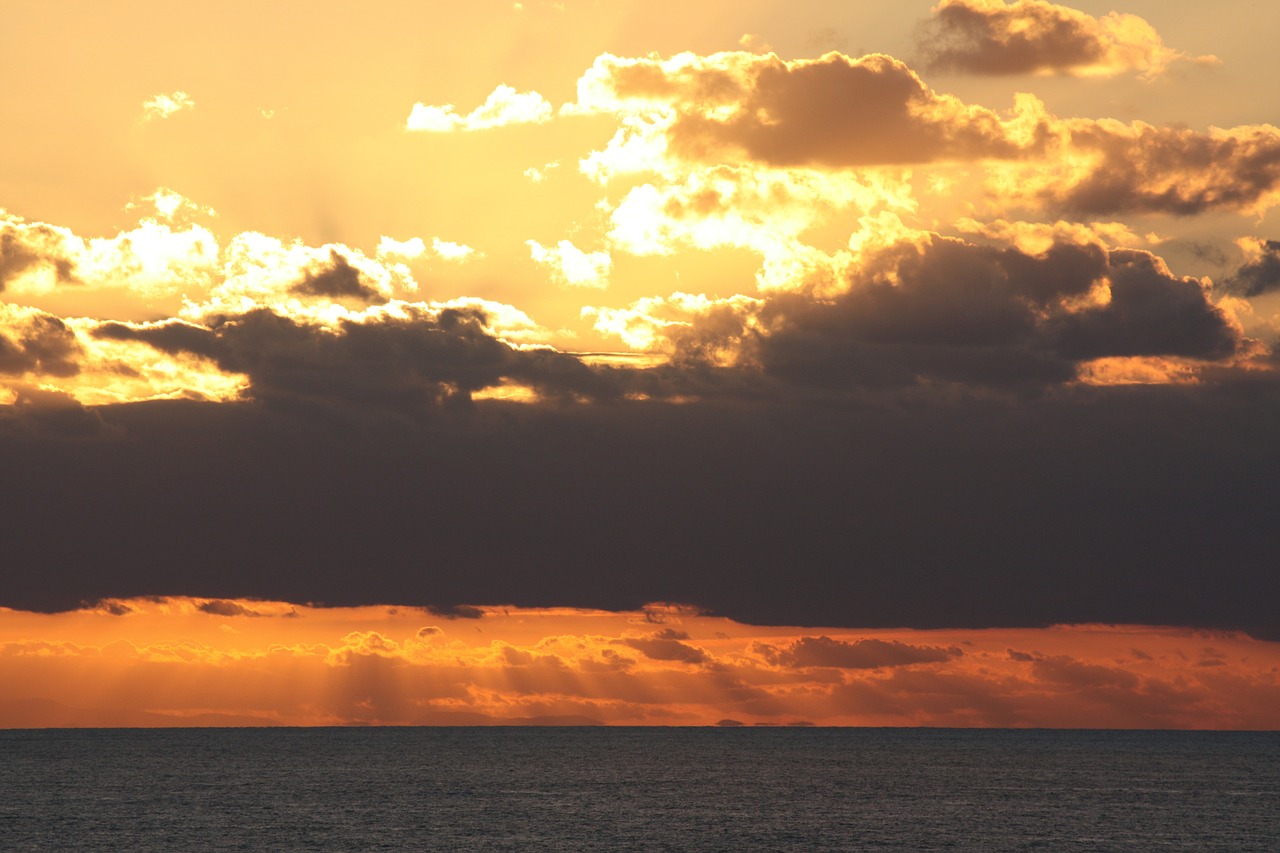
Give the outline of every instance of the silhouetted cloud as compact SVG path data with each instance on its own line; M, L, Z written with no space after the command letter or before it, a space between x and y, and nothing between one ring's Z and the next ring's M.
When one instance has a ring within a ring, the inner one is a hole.
M693 664L703 663L708 659L704 650L682 641L689 638L685 634L667 629L641 638L625 638L617 641L621 644L640 651L647 658L662 661L676 661Z
M840 641L824 635L816 637L802 637L783 648L760 643L755 648L772 664L791 667L831 667L849 669L874 669L943 661L964 655L957 647L916 646L899 642L874 639L863 639L853 642Z
M1280 290L1280 241L1271 240L1253 242L1255 257L1240 267L1223 281L1223 287L1230 292L1246 297L1256 297Z
M306 295L324 297L335 300L354 299L361 302L368 303L380 300L382 295L378 290L363 283L359 271L335 250L331 250L330 264L320 269L310 272L300 281L290 288L291 292Z
M270 400L417 412L439 403L466 402L474 392L509 379L527 384L553 398L574 394L608 398L620 393L605 372L593 371L576 358L550 350L517 350L485 330L486 315L478 308L447 308L437 312L406 305L402 313L376 315L362 320L341 320L335 328L323 327L258 308L241 315L214 317L207 327L176 321L147 324L104 323L93 334L108 340L138 340L166 352L187 352L211 358L224 370L250 376L255 397Z
M1042 387L1074 380L1079 362L1111 356L1174 356L1218 361L1234 355L1240 346L1240 332L1231 319L1209 301L1209 294L1199 280L1175 278L1158 258L1140 250L1105 250L1093 245L1057 244L1038 256L1015 249L981 246L931 235L923 243L897 242L859 265L847 292L823 301L787 293L767 299L757 311L763 333L751 338L754 355L766 372L790 381L835 387L911 385L923 379L978 385Z

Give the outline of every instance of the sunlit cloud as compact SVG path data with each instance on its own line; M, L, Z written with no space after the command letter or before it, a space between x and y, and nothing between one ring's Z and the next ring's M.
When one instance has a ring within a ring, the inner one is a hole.
M194 110L196 103L193 98L184 91L178 90L169 93L161 93L142 103L144 121L166 119L180 112Z
M587 252L580 249L568 240L562 240L554 246L544 246L536 240L529 240L525 242L529 248L532 261L550 270L553 281L564 286L575 287L604 288L608 286L608 278L612 263L609 253L603 250Z
M499 85L478 108L465 115L458 114L453 104L439 106L415 103L405 125L405 130L434 133L487 130L515 124L542 124L552 119L553 107L537 91L521 92L507 85Z

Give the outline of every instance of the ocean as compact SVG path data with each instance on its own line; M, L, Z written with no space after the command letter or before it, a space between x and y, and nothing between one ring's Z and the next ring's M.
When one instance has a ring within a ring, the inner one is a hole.
M81 729L0 731L0 851L367 850L516 851L881 851L1280 851L1280 733L776 728L323 728L315 729Z

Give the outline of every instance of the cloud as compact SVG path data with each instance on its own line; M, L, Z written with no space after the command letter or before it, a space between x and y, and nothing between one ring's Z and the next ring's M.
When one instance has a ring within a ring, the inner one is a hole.
M0 290L25 295L50 293L63 285L97 289L118 289L144 297L155 297L209 285L218 263L218 242L208 229L189 222L180 227L154 218L143 218L136 227L109 237L84 238L63 227L29 221L0 212ZM161 195L158 204L167 206L171 199ZM173 217L184 210L180 203L174 207Z
M343 409L355 415L363 411L396 411L419 414L441 403L466 403L473 393L511 379L552 397L580 394L606 397L620 393L613 383L572 357L546 349L519 350L493 336L486 328L487 316L475 307L433 308L402 303L326 325L288 317L261 307L238 315L214 316L206 326L170 320L156 323L103 323L93 332L96 338L115 341L139 341L169 354L188 353L213 360L222 370L250 377L251 394L258 399Z
M1140 122L1125 124L1112 120L1070 119L1051 122L1055 141L1048 146L1046 159L1032 168L1015 165L997 171L988 188L1003 201L1086 214L1157 213L1187 216L1220 210L1260 213L1280 201L1280 128L1265 124L1224 129L1212 128L1206 133L1178 126L1154 126Z
M1262 296L1280 290L1280 241L1245 238L1237 242L1246 253L1248 260L1233 273L1224 279L1223 286L1227 291L1246 297Z
M617 642L621 644L639 651L648 659L660 661L669 661L693 664L701 664L709 661L705 650L682 641L688 639L688 634L670 629L666 629L644 637L623 638Z
M577 287L604 288L608 287L608 277L612 264L609 252L604 250L588 252L578 249L570 240L562 240L555 246L546 247L534 240L526 240L534 263L550 269L554 281L563 286Z
M1191 57L1165 46L1153 27L1145 20L1134 15L1111 12L1098 19L1072 8L1038 0L943 0L932 10L931 18L920 39L919 47L930 70L992 75L1063 73L1082 76L1111 76L1133 70L1149 80L1165 72L1171 64L1184 60L1206 65L1218 63L1216 56Z
M1041 253L981 245L904 228L896 219L883 217L864 222L864 243L837 260L837 285L823 278L812 284L819 292L781 291L763 299L713 300L687 298L640 301L624 312L594 309L598 329L615 331L634 344L651 345L662 339L677 357L757 367L783 382L837 389L880 388L942 382L972 386L1041 388L1075 381L1083 363L1103 358L1159 356L1222 362L1243 352L1242 332L1234 319L1210 300L1211 290L1202 280L1175 277L1156 255L1137 249L1106 249L1095 243L1053 243Z
M8 283L30 273L46 272L51 275L53 282L76 282L75 263L62 249L62 233L42 223L28 225L19 219L5 215L0 211L0 292L4 291Z
M964 655L957 647L916 646L896 641L885 641L871 638L848 642L839 640L823 635L815 637L801 637L788 646L778 647L767 644L757 644L756 649L771 664L795 668L818 667L834 667L846 669L875 669L945 661Z
M665 60L656 58L628 59L602 54L579 81L576 111L601 111L653 119L630 121L595 159L593 168L620 171L629 160L652 166L663 153L701 162L753 161L770 165L840 167L926 163L937 161L1020 156L1035 144L1034 128L1016 114L1005 120L994 112L930 90L906 64L880 53L853 59L834 52L814 60L783 61L776 56L736 52L702 56L687 53ZM649 154L637 159L634 150Z
M799 167L828 171L914 165L977 164L985 175L990 204L1004 212L1012 205L1091 215L1127 212L1191 215L1217 209L1260 214L1280 199L1280 129L1265 124L1199 131L1182 126L1054 116L1032 94L1015 95L1013 108L1004 114L933 91L906 64L880 53L854 59L835 52L813 60L784 61L775 56L725 52L705 57L687 53L667 59L600 56L579 81L578 101L568 111L617 114L621 127L606 146L582 159L580 168L601 183L623 174L651 172L674 184L694 166L749 166L793 170Z
M69 377L78 373L82 348L75 334L62 319L38 310L0 303L0 375L20 376L33 374L54 377Z
M520 92L507 85L498 85L481 106L464 116L457 113L453 104L438 106L415 103L406 122L405 130L437 133L478 131L518 124L541 124L551 120L553 113L552 105L536 91Z
M343 256L331 247L330 252L330 263L326 266L308 271L301 280L288 289L290 293L309 296L316 296L339 301L350 299L360 303L369 303L382 300L385 294L363 282L359 271Z
M260 617L267 614L260 613L233 601L223 600L210 600L199 603L197 607L200 611L208 614L227 617L245 616L250 617Z
M179 90L169 93L161 93L142 103L144 121L148 121L168 118L179 112L193 110L197 103L184 91Z

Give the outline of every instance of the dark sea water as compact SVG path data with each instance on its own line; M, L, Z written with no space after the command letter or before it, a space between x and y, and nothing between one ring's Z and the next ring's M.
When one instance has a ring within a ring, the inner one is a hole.
M1280 733L1111 732L872 729L345 728L339 729L0 730L0 850L140 851L227 850L683 850L1280 851Z

